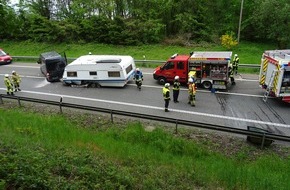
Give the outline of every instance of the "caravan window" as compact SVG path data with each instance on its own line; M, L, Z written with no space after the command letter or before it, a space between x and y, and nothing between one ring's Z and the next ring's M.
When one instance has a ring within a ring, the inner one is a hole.
M67 76L70 77L77 77L77 72L67 72Z
M95 71L90 71L89 74L92 75L97 75L97 72Z
M120 72L109 71L108 74L109 77L120 77Z
M126 72L128 75L129 72L133 70L133 69L132 65L130 65L126 68Z

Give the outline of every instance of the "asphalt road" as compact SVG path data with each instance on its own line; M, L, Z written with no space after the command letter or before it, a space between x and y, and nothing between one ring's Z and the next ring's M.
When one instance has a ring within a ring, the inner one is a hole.
M282 102L274 98L269 98L266 104L262 100L264 91L258 86L258 75L242 75L236 76L236 85L231 87L226 91L221 91L214 93L207 90L198 89L196 97L196 107L192 107L187 104L187 91L186 87L182 87L179 98L179 103L170 102L169 108L170 112L164 112L164 101L162 95L162 86L157 83L153 78L153 69L142 69L144 78L141 92L139 91L133 81L123 88L89 88L64 86L61 82L53 83L49 83L40 72L39 64L13 63L12 65L0 65L0 75L3 81L4 74L9 73L14 69L22 77L21 92L16 92L16 96L28 97L32 97L50 100L58 100L63 96L63 102L73 103L134 112L150 114L159 116L203 122L245 129L249 126L261 127L274 133L290 136L290 105ZM0 82L0 93L6 93L6 89L4 83Z

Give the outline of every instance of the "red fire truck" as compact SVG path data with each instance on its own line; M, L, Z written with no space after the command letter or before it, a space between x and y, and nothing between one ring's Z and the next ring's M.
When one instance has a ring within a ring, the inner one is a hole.
M188 75L191 73L195 73L194 78L197 84L201 84L202 88L209 89L213 88L216 89L226 89L229 82L229 69L232 53L233 52L219 52L212 51L208 52L193 52L188 55L181 55L175 54L163 65L158 67L154 70L153 77L156 80L161 84L168 82L173 82L175 76L179 76L181 83L187 83L188 79Z
M263 100L266 102L269 95L270 96L280 98L282 101L290 103L290 49L286 50L269 50L264 52L262 56L261 63L260 73L259 77L259 81L260 85L265 91Z

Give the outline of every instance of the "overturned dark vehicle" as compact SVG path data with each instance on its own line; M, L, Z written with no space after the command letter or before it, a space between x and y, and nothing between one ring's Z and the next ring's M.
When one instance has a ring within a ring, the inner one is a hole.
M48 82L57 82L61 79L65 68L67 64L66 55L62 56L58 53L54 51L49 52L41 53L38 61L37 62L39 65L40 63L40 69L41 71L45 76Z

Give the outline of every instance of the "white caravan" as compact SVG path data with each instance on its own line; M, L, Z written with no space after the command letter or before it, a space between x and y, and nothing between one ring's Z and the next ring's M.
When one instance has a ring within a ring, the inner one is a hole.
M87 85L91 87L107 86L112 87L122 87L127 84L127 82L133 78L134 74L136 68L134 60L131 56L111 55L86 55L78 58L68 65L65 68L62 81L66 85Z

